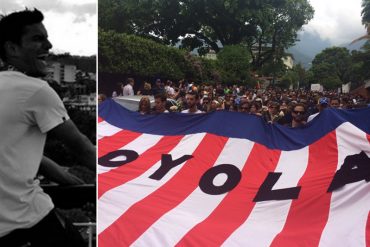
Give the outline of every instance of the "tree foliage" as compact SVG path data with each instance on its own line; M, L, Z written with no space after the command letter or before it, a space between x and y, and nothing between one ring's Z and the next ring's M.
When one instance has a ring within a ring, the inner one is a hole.
M306 24L313 18L314 11L311 5L305 0L288 0L284 1L275 1L270 3L265 1L264 2L261 9L253 12L252 20L256 27L256 33L252 36L246 37L246 41L252 55L252 64L254 68L259 68L267 62L271 64L275 62L274 66L276 66L276 61L279 61L285 55L284 51L291 46L297 41L297 32Z
M325 87L329 89L337 88L339 85L344 84L348 82L350 78L352 68L351 66L352 62L351 60L351 56L348 49L343 47L332 47L324 50L321 53L317 54L312 62L312 66L311 70L314 78L316 82L321 84Z
M362 0L362 13L361 11L362 19L362 23L366 26L364 27L369 27L370 23L370 0Z
M250 56L244 46L238 45L229 45L231 46L226 46L217 54L218 60L218 64L221 75L222 81L226 83L246 82L250 76L249 72Z
M313 9L307 0L263 0L257 1L235 0L183 0L179 1L165 0L100 0L99 5L99 27L106 30L110 30L147 37L166 44L178 44L191 50L198 48L198 53L203 54L211 48L217 52L224 46L245 43L253 56L253 62L255 66L259 67L268 60L280 58L282 50L294 44L297 38L297 31L313 17ZM252 50L257 48L257 52Z
M294 88L300 88L305 87L307 86L308 76L306 71L302 65L301 64L297 64L291 69L287 70L285 74L281 77L281 79L279 83L279 86L283 88L288 88L291 86Z
M130 75L138 75L150 77L155 76L167 78L180 79L186 76L191 76L194 72L187 62L184 57L186 52L175 48L165 46L152 41L141 38L133 35L121 34L110 31L106 32L101 30L99 32L99 72L120 73Z

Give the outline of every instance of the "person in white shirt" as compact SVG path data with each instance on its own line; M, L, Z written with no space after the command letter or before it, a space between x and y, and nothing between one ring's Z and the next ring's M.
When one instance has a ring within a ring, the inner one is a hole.
M198 109L197 105L199 102L199 96L197 92L193 91L189 91L186 95L186 101L188 109L181 111L183 113L191 113L195 114L199 113L203 113L202 111Z
M0 246L51 246L55 247L68 246L81 246L82 239L71 240L70 236L57 215L50 197L44 193L35 177L39 169L43 171L45 176L62 179L64 175L55 163L43 156L43 151L46 137L50 135L56 137L74 152L80 163L95 171L96 167L96 150L87 137L81 134L75 125L70 119L64 106L58 95L46 82L38 78L47 75L47 65L45 60L52 46L48 39L48 34L42 22L44 17L42 13L36 9L32 10L26 10L12 13L0 19L0 56L7 70L0 72L0 195Z
M325 97L323 97L318 100L318 102L317 107L319 111L319 112L313 114L308 117L307 122L309 122L313 120L317 115L326 108L329 107L329 99Z
M172 81L168 80L167 80L165 88L165 91L167 95L169 98L173 98L173 97L175 93L175 91L173 87L172 86Z
M122 87L123 91L123 96L130 96L134 95L134 92L133 87L135 82L133 78L129 78L127 79L127 83L126 85Z

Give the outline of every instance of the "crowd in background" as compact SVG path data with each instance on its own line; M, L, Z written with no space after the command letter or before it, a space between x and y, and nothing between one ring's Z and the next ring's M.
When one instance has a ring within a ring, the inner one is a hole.
M337 91L333 91L315 92L303 89L295 90L282 89L275 87L269 87L265 89L249 89L243 86L234 85L212 84L203 83L199 85L182 80L177 83L168 80L164 83L161 79L157 79L153 86L148 82L144 82L142 86L135 94L142 95L139 105L138 111L142 114L152 114L168 112L199 113L204 113L221 110L232 111L256 115L261 117L269 123L277 123L283 125L294 127L302 126L313 119L322 110L329 107L345 109L368 107L370 99L366 99L359 95L338 93ZM135 83L134 79L128 78L125 85L122 85L122 96L134 95L133 87ZM154 107L151 107L149 96L154 96ZM111 97L118 96L116 92ZM102 94L98 97L104 97Z

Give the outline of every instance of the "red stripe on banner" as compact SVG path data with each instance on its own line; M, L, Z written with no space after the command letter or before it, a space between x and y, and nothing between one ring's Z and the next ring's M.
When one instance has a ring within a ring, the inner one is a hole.
M337 141L335 131L334 131L309 146L309 154L308 165L305 173L298 183L301 187L299 198L293 201L283 229L274 239L271 246L275 247L298 246L318 246L322 232L327 222L329 214L331 198L332 193L326 193L337 169L338 157Z
M98 116L98 123L105 121L104 120L104 119Z
M370 144L370 135L368 134L367 133L367 138Z
M367 222L365 231L366 237L366 247L370 247L370 212L369 210L368 219L367 217ZM370 137L369 134L368 137Z
M115 151L126 145L131 142L137 138L141 135L143 134L135 132L134 132L126 130L123 130L111 136L108 136L104 137L98 141L98 156L99 158L113 151Z
M98 175L98 196L99 198L107 191L123 184L131 180L136 178L142 174L156 163L161 160L162 154L166 154L170 152L181 140L184 136L165 136L155 145L150 148L143 153L135 160L120 167L118 167L107 172Z
M238 185L231 191L227 194L223 200L211 214L202 222L197 225L191 230L180 240L176 246L219 246L241 225L247 220L255 204L253 200L259 188L267 176L268 172L274 171L277 165L281 152L277 150L271 150L259 144L255 144L242 170L242 178Z
M144 199L136 203L123 214L120 218L101 233L99 235L99 244L106 247L111 246L119 247L124 246L129 246L156 221L167 212L177 206L191 194L198 186L200 178L207 170L213 166L225 144L228 138L216 136L208 133L203 139L196 149L193 154L193 158L187 161L177 173L170 180Z

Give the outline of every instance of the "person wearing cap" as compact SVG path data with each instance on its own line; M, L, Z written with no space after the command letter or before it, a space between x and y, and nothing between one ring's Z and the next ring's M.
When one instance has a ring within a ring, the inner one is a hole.
M307 120L307 122L309 122L313 120L319 113L320 115L320 112L329 107L330 107L329 103L329 99L327 97L323 97L318 100L318 102L317 107L319 111L319 112L316 113L309 116Z

